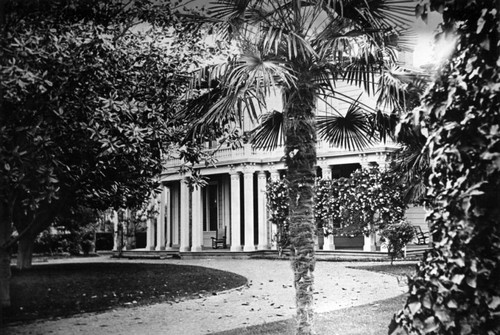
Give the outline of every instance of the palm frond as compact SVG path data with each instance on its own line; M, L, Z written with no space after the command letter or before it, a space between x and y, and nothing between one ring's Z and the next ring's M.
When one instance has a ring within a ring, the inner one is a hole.
M349 95L343 93L337 90L333 90L329 91L325 89L324 88L321 95L318 95L318 98L326 102L326 99L330 98L333 99L346 103L350 105L355 103L361 107L364 111L372 114L377 112L377 110L371 106L370 106L359 101L359 97L355 98Z
M368 52L359 57L359 58L352 58L350 63L345 69L345 78L347 82L363 88L369 95L375 93L375 73L380 71L379 63L376 57L372 53Z
M345 115L338 114L334 115L319 116L317 119L317 125L318 135L323 139L341 148L345 148L349 150L361 150L373 144L370 135L370 121L366 113L359 105L357 101L349 107Z
M415 5L413 0L351 0L349 1L334 1L332 9L340 16L359 23L362 27L377 27L381 28L394 27L409 27L411 20L414 16L414 11Z
M420 130L420 126L415 126L406 122L400 124L400 130L398 134L398 142L403 144L402 148L395 152L392 165L390 169L402 176L402 180L407 186L405 193L406 200L410 202L420 202L425 194L425 182L429 169L429 158L427 152L424 150L427 139Z
M250 90L242 91L235 91L220 87L216 87L192 100L177 114L177 118L184 124L190 124L190 129L185 137L185 141L191 141L198 142L213 136L212 132L223 129L225 125L232 123L240 124L245 112L255 118L259 115L263 103L263 99L256 99L254 92Z
M284 135L283 124L283 113L275 110L271 112L265 114L260 118L262 119L260 125L251 132L251 143L253 147L261 149L269 150L273 150L280 146L284 145L285 140Z
M377 100L377 105L385 109L400 110L404 110L406 103L406 96L409 85L415 88L419 92L423 92L429 81L429 77L427 74L419 72L415 72L415 70L410 71L398 66L394 66L384 68L379 78L377 92L378 97Z
M397 124L399 120L399 114L393 113L388 114L384 113L380 109L376 113L371 115L370 117L372 121L371 128L372 132L371 135L373 136L378 133L379 141L386 143L387 137L394 139L394 134Z
M285 63L269 58L264 58L258 53L249 53L247 52L240 57L238 64L228 72L224 85L233 89L240 89L243 84L246 90L251 89L264 95L269 95L274 87L279 86L292 87L296 81L295 77L287 67Z

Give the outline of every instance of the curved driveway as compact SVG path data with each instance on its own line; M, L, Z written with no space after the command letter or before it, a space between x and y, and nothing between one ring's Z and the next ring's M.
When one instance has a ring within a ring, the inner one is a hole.
M294 316L294 291L292 283L293 275L289 261L279 260L201 259L199 260L169 260L139 261L146 262L195 265L215 268L240 274L249 279L249 286L191 300L187 300L176 303L163 303L147 306L127 308L119 308L101 313L89 313L63 319L41 321L26 325L5 328L5 334L96 334L158 334L185 335L208 334L214 332L290 318ZM406 287L399 285L396 277L369 271L347 268L346 265L361 265L361 263L331 262L317 262L315 274L315 311L320 313L368 303L396 296L407 291ZM117 260L100 257L86 260L102 262ZM138 262L138 260L119 260L123 262Z

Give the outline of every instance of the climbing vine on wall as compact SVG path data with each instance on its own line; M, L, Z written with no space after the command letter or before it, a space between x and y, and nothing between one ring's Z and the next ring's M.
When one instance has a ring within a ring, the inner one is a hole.
M375 167L367 169L360 169L353 172L349 178L341 178L330 181L330 190L327 201L323 200L327 194L323 191L317 192L319 201L316 210L320 213L324 213L321 222L325 235L331 234L358 235L362 233L367 234L391 224L400 222L403 218L406 205L403 198L402 185L397 182L397 176ZM329 220L325 220L324 215L329 215ZM320 208L325 204L329 209Z
M359 235L363 233L367 234L391 224L399 223L403 218L406 207L403 197L403 185L399 184L395 175L374 167L373 168L357 170L351 174L350 178L328 179L317 179L315 187L315 197L314 212L317 228L325 235ZM283 181L271 181L268 185L267 191L268 197L268 207L270 214L270 221L279 225L285 221L288 214L287 183ZM282 225L286 229L287 225Z
M282 180L269 180L266 187L267 199L267 207L269 215L269 222L276 225L276 231L273 238L281 255L283 249L288 247L290 243L289 234L289 223L288 188L288 184L285 178Z

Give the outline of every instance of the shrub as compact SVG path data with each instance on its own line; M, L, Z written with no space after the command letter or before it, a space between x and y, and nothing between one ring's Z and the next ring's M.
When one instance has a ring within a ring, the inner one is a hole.
M388 245L388 252L391 258L391 266L393 263L394 259L400 257L404 257L403 249L415 236L415 231L412 225L406 221L403 221L397 224L393 224L389 225L382 230L380 235L383 239L387 241Z

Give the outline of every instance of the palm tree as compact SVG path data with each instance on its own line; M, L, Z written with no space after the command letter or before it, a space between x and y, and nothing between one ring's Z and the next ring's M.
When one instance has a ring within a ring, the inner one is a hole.
M210 66L197 72L193 89L205 89L204 93L191 101L182 114L183 120L192 125L185 141L200 141L224 134L230 124L238 123L245 112L256 121L268 97L280 90L284 109L264 115L260 126L252 135L253 145L273 148L282 140L285 145L285 159L289 184L290 236L294 252L292 263L296 293L298 334L312 334L313 274L315 265L314 242L313 188L315 177L317 131L337 145L351 149L358 149L371 144L375 131L385 137L388 126L394 125L390 117L363 104L356 98L343 95L335 89L335 83L342 79L365 89L369 93L375 93L377 76L384 90L379 90L381 99L394 107L400 107L400 87L390 80L396 61L395 49L398 36L408 28L407 21L413 12L412 0L347 0L343 1L299 0L221 0L208 6L210 13L206 19L226 38L237 42L240 53L221 64ZM317 121L316 108L319 100L328 105L332 98L350 102L352 105L344 116L330 105L332 114Z

